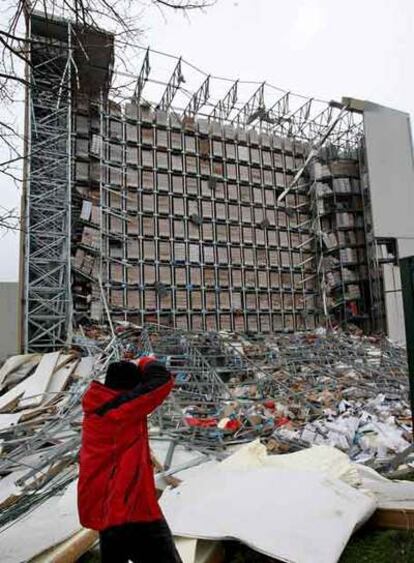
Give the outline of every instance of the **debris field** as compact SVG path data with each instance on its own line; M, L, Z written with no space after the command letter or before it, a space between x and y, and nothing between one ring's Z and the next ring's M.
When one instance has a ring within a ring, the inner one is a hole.
M409 385L405 350L384 339L364 336L358 332L328 332L321 328L313 332L257 337L224 332L190 333L153 325L141 327L118 322L111 332L102 326L91 325L75 335L73 348L64 352L15 356L7 359L0 370L0 533L19 523L29 513L57 495L63 495L77 479L77 455L80 442L81 414L80 400L91 379L102 377L109 362L122 358L134 358L144 354L156 354L173 373L176 383L172 395L150 418L151 444L167 441L167 455L163 464L155 464L159 475L168 477L203 460L223 460L241 445L259 438L266 447L269 455L291 453L315 445L332 446L347 454L350 460L385 472L396 468L394 460L411 445L411 413L409 405ZM195 462L173 466L174 449L196 453ZM403 461L410 466L409 456Z

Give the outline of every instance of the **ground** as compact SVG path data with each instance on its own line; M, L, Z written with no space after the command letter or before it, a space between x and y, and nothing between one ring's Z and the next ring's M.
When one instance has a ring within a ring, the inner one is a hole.
M339 563L414 563L414 532L410 532L391 530L377 531L366 529L354 535L348 545ZM252 551L237 544L232 544L227 546L226 553L226 563L270 563L276 561L267 557L259 555Z
M366 528L353 536L344 553L339 563L414 563L414 532L399 531L393 530L374 530ZM274 563L275 560L259 554L235 542L225 542L226 554L225 563ZM85 556L79 560L79 563L99 563L99 556L90 554Z

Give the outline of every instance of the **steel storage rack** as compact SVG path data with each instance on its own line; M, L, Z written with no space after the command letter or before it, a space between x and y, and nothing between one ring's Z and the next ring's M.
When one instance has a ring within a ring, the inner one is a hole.
M320 269L319 267L322 307L329 321L341 324L353 323L365 329L369 324L372 299L367 258L366 224L369 219L369 212L363 197L358 155L354 154L331 155L327 150L324 158L314 160L311 166L313 205Z
M373 322L372 303L378 303L382 293L380 267L374 282L371 275L378 264L375 238L370 229L368 188L362 189L363 136L360 118L343 104L328 103L282 91L266 83L255 85L240 80L233 83L208 75L191 92L189 73L200 71L178 58L169 79L153 78L154 58L163 56L146 49L139 74L112 71L114 37L97 30L76 31L75 45L71 45L70 23L57 20L55 30L63 47L59 80L70 87L57 96L59 113L60 158L47 159L46 142L40 145L45 186L58 179L59 198L46 191L40 200L60 223L55 222L53 252L36 250L33 241L37 235L36 160L32 159L26 195L28 233L24 254L27 325L26 349L61 347L70 342L71 326L92 322L130 321L139 325L153 323L187 331L233 331L241 333L291 332L312 329L319 324L322 315L339 322L353 321L368 329ZM331 172L350 160L355 163L354 173ZM127 77L133 85L120 93L116 83ZM50 30L41 18L36 23L48 41ZM315 180L312 170L319 162L323 175ZM48 271L54 284L42 284ZM29 96L34 102L39 90L32 89ZM53 73L44 65L49 85ZM382 314L378 305L377 326L381 325ZM42 220L39 230L46 231L46 220ZM34 148L38 139L32 134L31 144Z
M130 104L124 108L108 103L101 110L102 141L100 167L102 223L100 232L102 253L102 278L110 308L115 318L143 323L156 321L183 329L228 330L262 332L311 328L315 326L315 283L309 275L315 273L311 247L309 201L305 190L290 194L282 205L276 206L277 197L304 159L304 147L267 136L205 122L180 123L162 111L153 112L147 106Z

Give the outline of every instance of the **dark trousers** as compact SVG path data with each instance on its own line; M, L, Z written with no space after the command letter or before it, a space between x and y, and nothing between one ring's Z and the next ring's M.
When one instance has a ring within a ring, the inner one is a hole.
M158 521L137 523L129 523L122 525L109 528L100 532L100 541L101 563L126 563L131 560L134 563L182 563L181 559L174 544L170 530L166 521L162 519Z

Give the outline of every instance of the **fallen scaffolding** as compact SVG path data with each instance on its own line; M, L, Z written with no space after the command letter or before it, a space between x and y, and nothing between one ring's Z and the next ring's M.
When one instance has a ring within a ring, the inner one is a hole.
M137 352L153 353L162 356L176 377L176 392L157 413L160 429L181 441L190 442L197 448L215 449L252 440L257 436L269 438L269 447L279 451L290 451L314 444L327 444L336 446L345 451L356 461L369 461L378 466L384 465L391 452L407 448L411 439L411 414L408 401L409 392L405 351L384 340L353 335L340 332L326 333L323 329L311 334L272 336L257 339L218 333L187 334L164 329L164 333L155 327L148 327L143 330L137 343ZM190 365L199 356L209 368L203 376L204 382L201 388ZM213 383L220 380L222 385L213 392ZM210 386L210 393L206 392L205 385Z

